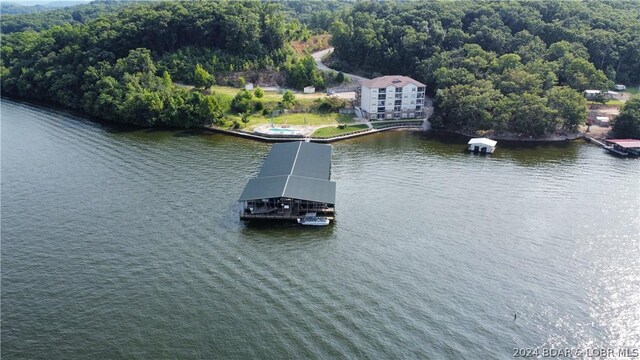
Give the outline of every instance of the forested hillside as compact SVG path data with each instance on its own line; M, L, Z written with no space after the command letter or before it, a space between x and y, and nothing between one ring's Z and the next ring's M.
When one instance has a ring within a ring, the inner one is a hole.
M634 84L640 82L640 9L636 1L422 1L394 2L330 0L314 1L293 0L284 2L247 0L237 1L99 2L52 11L2 16L1 63L2 94L52 101L109 120L146 126L197 126L219 119L224 110L215 95L188 91L173 85L173 80L205 88L227 75L241 72L274 73L287 79L287 85L298 88L309 85L323 88L325 80L309 56L295 54L289 42L306 40L314 34L330 31L335 48L333 64L340 70L370 75L395 74L409 75L427 84L428 91L435 96L436 113L431 120L435 127L466 131L493 130L529 135L543 135L561 130L573 130L586 119L586 103L580 92L586 88L607 89L614 83Z
M586 117L585 103L579 92L587 88L608 89L614 83L639 83L640 77L640 7L636 1L512 1L478 2L420 1L416 2L360 2L331 26L336 58L334 64L344 70L363 71L369 74L406 74L426 83L430 92L436 95L434 125L457 130L497 130L533 135L544 135L560 128L573 129Z
M32 6L23 6L16 4L2 4L1 9L2 20L0 26L3 34L7 34L27 30L39 31L47 29L57 25L83 23L131 3L122 1L95 1L90 4L78 4L61 8L52 8L40 5Z
M290 74L291 79L306 82L314 80L316 85L323 86L315 68L307 66L305 61L294 56L288 44L289 40L296 37L302 29L299 22L287 22L279 4L254 1L204 2L147 2L106 7L102 4L93 4L83 10L96 17L87 21L51 19L55 24L39 24L44 30L39 31L27 30L2 35L2 63L0 67L3 93L28 98L49 100L109 120L146 126L168 125L189 127L209 122L220 117L221 111L215 97L188 91L172 86L172 78L193 83L197 74L204 75L207 81L211 81L210 73L238 70L282 70ZM73 13L79 9L71 8L64 11Z

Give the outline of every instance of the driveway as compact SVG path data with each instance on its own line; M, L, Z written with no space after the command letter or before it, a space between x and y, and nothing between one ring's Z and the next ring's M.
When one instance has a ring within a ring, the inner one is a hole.
M327 72L333 70L328 67L322 63L322 58L329 53L333 52L334 48L335 47L331 47L314 53L312 55L316 63L319 70ZM353 74L347 73L343 74L358 82L365 80L369 80L370 79Z

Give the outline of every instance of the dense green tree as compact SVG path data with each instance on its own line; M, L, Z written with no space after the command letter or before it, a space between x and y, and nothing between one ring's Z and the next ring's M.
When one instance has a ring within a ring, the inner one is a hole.
M238 113L244 113L248 111L251 107L251 101L253 97L252 93L246 90L242 90L237 93L231 103L231 109Z
M283 95L282 100L284 107L289 108L293 107L293 106L295 102L295 97L293 93L289 90L286 90Z
M3 13L0 70L2 94L53 101L70 108L79 109L103 119L145 126L168 126L191 127L214 122L221 117L221 109L229 105L220 102L221 96L206 97L174 86L173 79L204 89L213 83L213 73L230 69L241 71L267 69L274 71L294 62L296 58L287 44L286 23L280 4L247 0L234 2L126 2L115 5L96 2L86 6L38 15L6 17Z
M331 28L335 59L341 70L362 71L372 76L379 74L407 74L426 84L428 94L436 94L434 120L449 129L481 130L494 129L533 135L543 135L561 129L575 129L584 116L583 99L578 99L579 92L588 88L607 90L615 81L640 81L640 24L637 20L640 15L640 9L633 1L615 0L588 2L529 2L523 1L481 2L358 2L335 21ZM486 97L470 87L479 83L488 92ZM559 90L556 86L573 88Z
M564 87L552 87L547 93L547 103L548 107L556 111L562 123L562 127L568 130L576 130L579 125L584 123L587 117L588 112L587 107L587 102L583 95L570 87L562 86Z
M208 88L214 85L214 79L212 75L204 69L200 64L196 64L194 72L194 84L197 89L203 89Z
M287 77L288 83L295 88L301 89L307 86L322 87L324 86L324 81L318 70L317 70L315 61L309 54L305 57L298 60L294 60L294 62L286 67Z
M616 118L613 128L613 131L616 137L623 138L629 138L640 139L640 98L636 97L627 101Z
M493 112L497 102L501 99L502 95L493 86L490 81L483 80L467 85L455 85L439 91L436 97L436 103L441 110L440 114L446 121L446 126L450 128L462 129L466 128L487 130L492 128Z

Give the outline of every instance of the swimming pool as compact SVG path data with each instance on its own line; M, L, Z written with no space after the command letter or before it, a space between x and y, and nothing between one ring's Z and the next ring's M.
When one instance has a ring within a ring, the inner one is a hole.
M300 130L294 129L285 128L281 128L273 127L275 128L270 128L266 129L266 133L272 134L287 135L300 135L302 134Z

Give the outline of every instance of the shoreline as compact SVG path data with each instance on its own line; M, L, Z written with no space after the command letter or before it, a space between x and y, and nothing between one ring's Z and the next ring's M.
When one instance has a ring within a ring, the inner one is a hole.
M489 135L491 134L482 135L472 134L464 131L444 130L435 130L437 132L469 138L486 137L498 141L518 143L559 143L573 141L585 138L586 133L578 132L565 135L552 134L547 136L541 137L510 135Z
M241 137L258 141L269 142L298 141L304 141L308 139L313 142L327 143L380 133L385 131L398 130L421 132L428 133L436 136L444 134L446 136L456 136L470 138L479 136L464 131L444 130L428 130L426 131L422 128L414 126L401 125L375 129L371 129L350 133L328 138L309 137L299 136L288 137L284 136L278 137L273 137L258 135L244 131L240 131L225 129L212 125L206 125L198 127L189 128L169 127L165 126L151 127L144 127L133 124L120 123L94 117L81 110L71 108L60 105L51 101L35 99L29 99L3 94L2 98L19 103L24 103L38 107L45 107L52 110L59 111L63 111L101 125L126 128L133 130L160 130L201 131L220 133L225 135ZM519 136L499 135L489 137L495 140L516 143L560 143L584 139L589 133L578 132L566 135L555 135L539 138Z
M425 131L414 126L399 125L397 126L388 127L377 129L368 129L339 135L331 137L316 137L294 136L266 136L239 130L234 130L224 129L214 126L205 126L203 130L217 133L221 133L226 135L240 137L265 142L276 142L299 141L307 141L321 143L329 143L375 134L382 132L394 130L417 131Z

